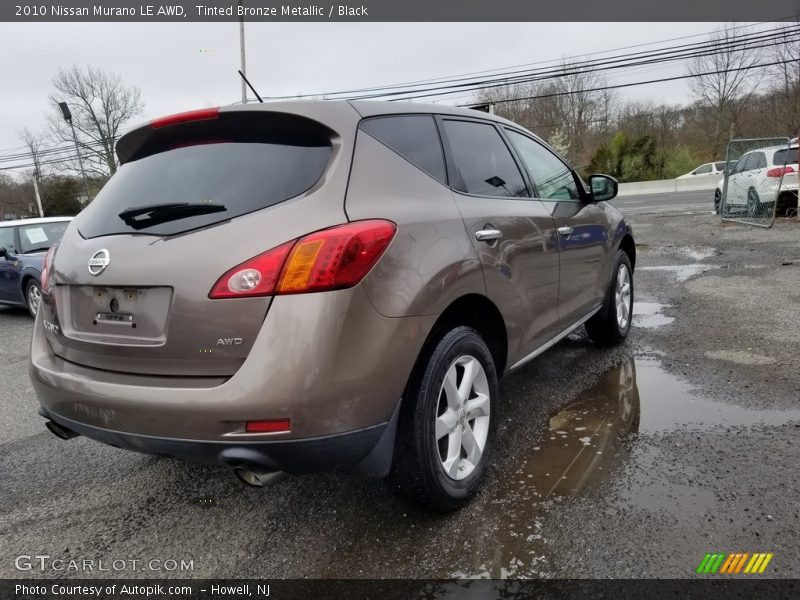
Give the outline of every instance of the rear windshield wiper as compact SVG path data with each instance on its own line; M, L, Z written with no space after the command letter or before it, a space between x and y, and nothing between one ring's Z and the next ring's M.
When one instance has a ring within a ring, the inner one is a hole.
M217 204L197 203L165 203L146 206L129 208L117 214L130 228L137 230L163 223L189 217L227 211L226 206Z

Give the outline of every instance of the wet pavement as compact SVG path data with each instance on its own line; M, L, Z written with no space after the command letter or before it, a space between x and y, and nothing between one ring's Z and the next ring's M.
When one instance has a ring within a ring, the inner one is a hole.
M771 231L730 228L709 214L706 197L684 195L675 206L628 198L638 243L635 310L632 334L624 346L599 350L579 332L502 381L497 443L485 486L473 503L451 516L428 515L393 498L381 482L344 474L285 476L263 489L244 487L227 470L132 454L80 438L65 443L44 432L25 369L30 322L21 311L0 309L3 343L0 350L0 577L160 576L164 573L19 572L13 565L16 555L42 553L62 558L193 559L193 570L169 575L188 577L691 577L706 552L775 552L766 577L800 576L800 443L800 376L795 358L800 350L796 327L800 266L800 233L784 222Z

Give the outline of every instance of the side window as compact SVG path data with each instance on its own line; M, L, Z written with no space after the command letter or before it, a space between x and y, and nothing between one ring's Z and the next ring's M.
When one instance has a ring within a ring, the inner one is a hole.
M451 186L455 189L466 193L485 196L514 197L528 197L527 187L517 166L508 148L499 133L493 125L468 121L444 120L444 128L452 152L456 173L451 174Z
M0 247L4 247L8 251L12 253L16 253L16 249L14 247L14 227L0 227Z
M698 175L703 174L707 174L712 172L712 165L710 164L705 164L707 165L703 165L694 171L694 174Z
M767 168L766 155L762 152L758 152L753 154L754 158L753 161L749 168L752 169L763 169Z
M739 158L733 170L734 173L741 173L747 169L747 164L749 161L751 154L745 154Z
M715 167L716 171L721 172L725 170L725 163L723 162L717 162L716 164L715 162Z
M399 116L372 118L361 123L361 129L396 152L410 162L442 183L446 182L444 159L440 140L433 116L429 115L404 115Z
M577 200L581 198L573 173L559 158L543 146L526 136L512 130L506 130L512 142L519 154L533 181L538 197L542 199L569 200Z

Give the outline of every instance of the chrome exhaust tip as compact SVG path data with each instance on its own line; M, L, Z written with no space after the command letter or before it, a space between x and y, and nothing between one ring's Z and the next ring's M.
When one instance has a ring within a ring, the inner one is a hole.
M80 434L75 432L60 425L52 421L47 421L45 424L46 428L54 435L59 438L63 440L69 440L76 437L80 437Z
M239 480L248 485L255 487L263 487L274 482L282 475L282 471L257 471L241 466L234 467L234 473Z

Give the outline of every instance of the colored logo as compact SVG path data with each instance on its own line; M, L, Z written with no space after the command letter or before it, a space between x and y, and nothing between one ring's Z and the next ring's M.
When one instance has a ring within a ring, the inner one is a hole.
M696 570L697 574L760 574L764 572L773 557L773 553L707 553Z

